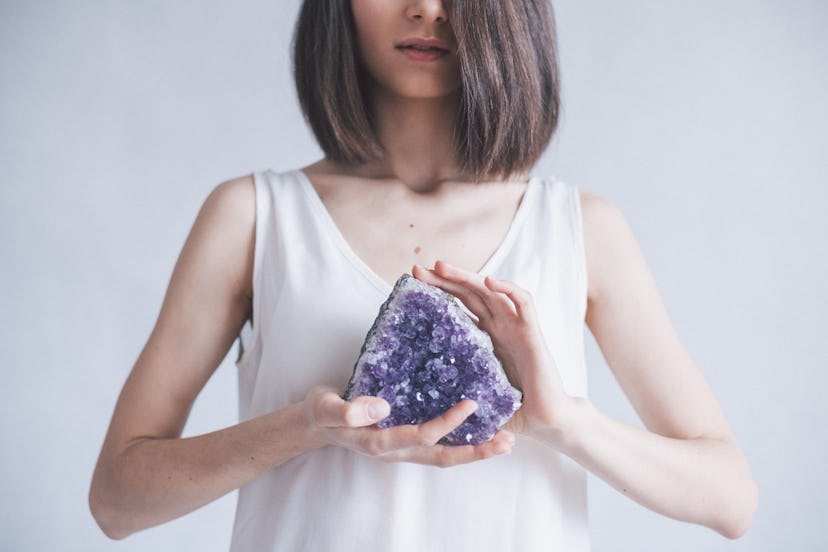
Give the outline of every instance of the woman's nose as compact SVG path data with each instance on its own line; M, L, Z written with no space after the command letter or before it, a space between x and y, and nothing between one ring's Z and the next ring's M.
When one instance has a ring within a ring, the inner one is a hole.
M406 10L406 14L408 18L430 21L443 22L447 20L447 14L443 0L416 0L410 2Z

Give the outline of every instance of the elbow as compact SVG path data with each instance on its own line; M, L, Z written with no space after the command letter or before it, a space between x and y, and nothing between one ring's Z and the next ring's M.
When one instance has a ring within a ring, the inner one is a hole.
M113 540L122 540L132 533L124 529L123 525L118 521L118 517L115 509L111 503L105 498L105 494L99 489L100 485L93 479L88 496L88 503L91 514L98 526L107 537Z
M722 515L718 521L717 525L713 527L716 531L725 537L732 540L738 539L745 535L751 526L758 506L758 488L753 480L749 479L743 491L734 497L730 497L730 505L727 511L727 515Z

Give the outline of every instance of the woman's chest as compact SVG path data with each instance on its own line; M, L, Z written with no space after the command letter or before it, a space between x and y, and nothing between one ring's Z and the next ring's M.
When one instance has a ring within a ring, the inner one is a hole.
M402 273L410 273L414 263L429 267L440 259L475 272L480 271L502 244L514 220L526 188L525 183L488 190L488 196L480 191L463 198L459 194L432 201L403 201L393 192L371 195L363 193L346 197L341 193L323 191L319 197L336 228L355 255L379 277L391 286Z

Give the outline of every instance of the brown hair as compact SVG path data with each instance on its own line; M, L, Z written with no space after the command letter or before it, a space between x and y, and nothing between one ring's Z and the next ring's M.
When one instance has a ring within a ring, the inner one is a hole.
M502 177L530 169L546 149L558 125L560 106L560 86L554 13L549 0L453 0L448 3L449 21L456 37L462 89L454 136L462 171L472 174L477 181L484 175ZM365 72L358 55L355 26L349 0L304 0L292 37L294 79L300 104L306 119L325 154L334 161L355 164L383 158L384 150L375 133L366 101Z

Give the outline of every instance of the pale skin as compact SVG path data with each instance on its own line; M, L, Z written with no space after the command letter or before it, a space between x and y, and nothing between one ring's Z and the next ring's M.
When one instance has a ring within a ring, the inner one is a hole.
M491 337L512 381L524 391L524 406L490 442L475 446L447 447L435 444L474 411L473 401L463 401L438 418L423 424L380 429L373 425L390 411L384 400L367 396L344 402L340 390L322 385L309 390L304 401L220 430L182 439L181 433L194 401L252 314L255 199L250 175L219 184L207 197L177 260L157 321L118 398L90 487L90 509L106 535L117 539L186 514L238 488L292 458L326 446L341 446L386 462L414 462L447 468L511 452L516 433L528 435L567 455L623 493L652 510L674 518L707 526L731 539L741 536L750 525L757 505L757 490L745 459L710 388L676 335L645 260L625 218L612 203L594 194L580 193L589 286L586 321L609 365L645 426L637 427L608 417L587 399L567 395L537 322L531 296L513 282L492 280L471 270L481 267L502 238L525 189L525 174L495 185L471 186L448 148L450 112L456 105L457 72L451 56L430 67L413 66L388 45L410 36L432 36L454 43L445 8L440 1L352 0L362 50L374 82L379 135L389 154L383 161L354 167L341 166L324 159L304 169L346 239L367 265L390 284L404 271L446 290L462 300ZM407 235L374 230L404 220ZM371 208L376 200L390 207L382 214Z

